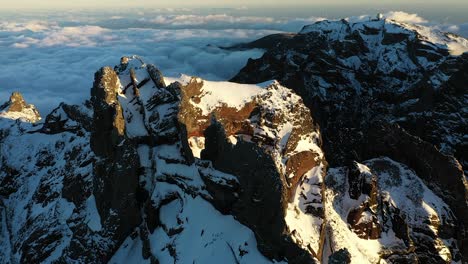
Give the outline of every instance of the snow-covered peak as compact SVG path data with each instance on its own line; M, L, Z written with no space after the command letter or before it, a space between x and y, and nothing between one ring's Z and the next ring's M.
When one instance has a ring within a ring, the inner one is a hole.
M409 32L416 33L417 38L421 41L424 42L432 43L444 49L447 49L451 55L460 55L468 51L468 41L467 39L455 34L441 31L432 27L425 26L421 25L402 22L395 20L390 20L386 19L385 28L386 32L393 33L398 33Z
M18 119L24 122L34 123L42 119L38 111L34 105L26 103L21 93L17 92L13 92L8 102L0 106L0 117L3 118L16 120Z

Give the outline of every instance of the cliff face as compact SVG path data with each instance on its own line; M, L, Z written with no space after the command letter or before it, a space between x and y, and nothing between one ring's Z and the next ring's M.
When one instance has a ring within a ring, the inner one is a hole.
M429 35L424 29L394 22L374 21L353 24L346 21L318 23L304 28L298 35L275 36L232 48L261 47L269 49L262 58L250 61L234 80L251 84L209 81L194 77L166 78L156 66L146 64L138 57L123 57L119 66L101 68L96 73L89 100L80 105L61 104L42 121L37 111L16 92L0 111L0 263L318 263L444 263L467 261L468 189L465 173L466 66L467 56L450 54L463 48L467 41L452 35Z

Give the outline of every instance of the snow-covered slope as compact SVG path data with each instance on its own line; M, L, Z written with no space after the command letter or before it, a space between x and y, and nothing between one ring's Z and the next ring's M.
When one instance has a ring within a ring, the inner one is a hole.
M432 192L416 174L407 167L388 158L378 158L367 161L363 164L356 164L350 168L343 167L330 169L326 180L329 185L325 192L325 201L328 239L326 247L330 247L334 251L345 248L350 252L353 262L360 263L392 263L400 261L416 262L422 247L426 250L424 260L428 263L443 263L452 261L452 256L459 255L453 238L441 233L451 229L455 224L453 213L445 202ZM374 239L369 239L368 234L375 235ZM371 192L366 192L365 188L369 188Z
M349 34L358 33L368 45L374 45L377 49L371 51L374 53L386 53L380 44L384 42L386 36L388 41L393 36L401 36L408 35L415 39L420 40L431 46L448 51L452 55L460 55L468 50L468 41L464 38L451 33L443 32L433 28L421 25L407 23L384 18L367 21L363 21L351 22L347 20L343 20L339 22L325 20L312 25L308 25L303 27L299 34L317 33L325 35L330 41L346 41Z

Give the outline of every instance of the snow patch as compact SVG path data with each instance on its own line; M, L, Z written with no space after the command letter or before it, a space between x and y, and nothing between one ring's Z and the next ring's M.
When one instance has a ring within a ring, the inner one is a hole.
M85 220L88 226L92 231L96 232L101 230L102 229L101 220L99 213L96 206L95 196L91 195L86 201L86 216Z
M201 102L195 105L201 109L203 115L209 115L213 109L222 104L224 104L229 107L240 108L248 102L252 100L252 98L263 91L261 87L257 85L244 84L240 84L229 82L218 82L208 81L203 81Z

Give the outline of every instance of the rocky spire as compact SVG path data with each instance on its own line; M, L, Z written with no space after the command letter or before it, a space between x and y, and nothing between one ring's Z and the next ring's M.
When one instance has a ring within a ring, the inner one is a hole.
M132 229L140 223L140 210L136 203L136 192L138 185L138 178L139 158L134 144L128 140L122 106L117 97L120 85L119 77L111 67L102 67L95 75L94 85L91 89L91 101L94 112L93 117L90 141L91 149L99 159L93 163L94 181L93 191L96 201L97 210L104 223L104 227L114 231L108 234L109 238L120 243L131 233Z

